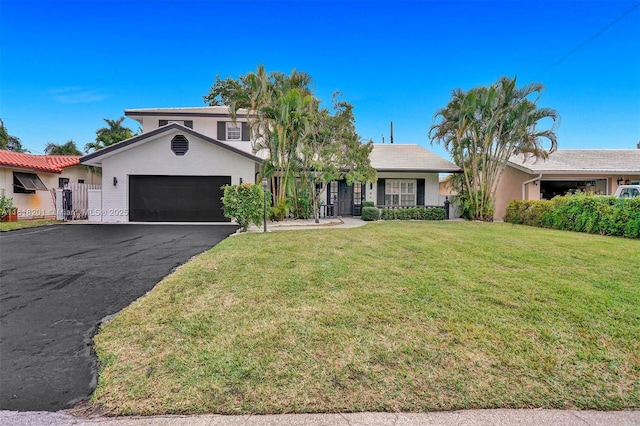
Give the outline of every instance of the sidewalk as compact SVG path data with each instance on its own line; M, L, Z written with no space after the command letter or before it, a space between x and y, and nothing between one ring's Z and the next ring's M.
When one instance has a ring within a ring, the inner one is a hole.
M603 412L594 411L525 409L494 409L490 410L467 410L448 412L414 413L364 413L257 415L232 416L212 415L139 417L93 417L89 418L75 417L62 412L53 413L41 412L20 412L0 411L0 424L7 426L74 425L148 426L178 426L185 425L206 426L265 426L269 425L302 426L353 426L360 425L393 426L441 425L445 426L464 425L472 426L495 425L520 425L543 426L549 425L580 426L640 425L640 410Z

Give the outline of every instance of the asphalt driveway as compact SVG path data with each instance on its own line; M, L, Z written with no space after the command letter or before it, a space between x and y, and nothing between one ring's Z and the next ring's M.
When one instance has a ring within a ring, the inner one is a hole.
M102 225L60 225L0 233L0 409L54 411L70 407L93 392L97 380L95 360L91 352L91 340L99 323L103 318L116 313L147 292L176 267L197 254L207 250L235 231L234 225L201 226L191 225Z

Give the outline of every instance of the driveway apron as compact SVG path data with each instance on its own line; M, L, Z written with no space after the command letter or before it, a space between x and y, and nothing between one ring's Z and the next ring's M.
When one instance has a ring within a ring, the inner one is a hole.
M214 246L238 228L232 225L198 226L192 225L60 225L0 233L0 410L21 410L55 411L70 407L79 401L88 398L95 388L97 378L95 358L91 352L91 340L101 320L116 313L150 290L176 267L198 254Z

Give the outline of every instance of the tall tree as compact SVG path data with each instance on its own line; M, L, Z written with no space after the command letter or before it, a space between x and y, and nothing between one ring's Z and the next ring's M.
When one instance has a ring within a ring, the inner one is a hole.
M72 139L63 144L48 143L44 149L45 154L50 155L82 155L82 152L77 148L76 143Z
M311 75L293 70L289 75L279 72L268 73L261 64L255 72L251 72L234 80L228 78L222 81L218 76L208 95L204 96L205 101L211 105L227 105L234 120L240 109L246 110L252 138L254 152L264 152L266 159L262 166L261 177L271 179L276 212L280 216L287 213L290 199L297 203L297 192L312 194L314 206L317 213L317 184L343 178L351 182L363 182L368 178L375 179L375 171L371 168L368 156L372 148L372 144L362 144L355 130L352 106L345 102L339 102L334 98L334 116L327 109L319 109L320 101L315 97L311 88Z
M254 152L264 151L267 157L261 172L261 177L272 180L275 207L280 217L288 213L289 206L288 199L295 199L296 184L295 179L297 155L301 141L307 134L314 101L310 86L311 78L308 74L294 70L289 75L279 72L268 73L261 64L255 72L250 72L236 80L218 78L205 99L209 104L218 105L222 103L227 105L234 121L240 108L247 110L248 123L252 133L253 148Z
M301 183L309 187L312 198L315 223L318 223L318 201L321 191L331 181L342 179L346 179L349 185L360 182L375 181L377 178L375 169L370 165L369 156L373 148L373 141L363 144L356 130L352 104L339 100L340 93L336 92L333 97L333 116L328 109L317 109L311 121L311 126L307 136L304 140L299 154Z
M2 119L0 117L0 149L8 150L21 153L29 152L29 150L23 147L21 141L18 137L10 135L7 130Z
M96 131L96 139L92 142L87 143L84 148L85 152L91 152L114 144L132 137L135 135L132 130L122 125L125 117L121 117L116 120L104 119L108 127L102 127Z
M431 126L429 133L432 143L442 143L451 155L454 162L463 169L460 187L465 193L461 194L467 198L474 219L492 221L496 191L510 157L517 154L538 158L546 158L549 153L557 149L557 138L555 130L559 121L559 116L556 110L549 108L537 108L537 102L544 87L539 83L532 83L517 89L516 78L503 77L489 87L478 87L467 92L457 89L453 91L452 99L446 107L436 112L435 119L439 121ZM551 120L551 128L538 130L542 120ZM550 144L548 151L544 149L543 140L547 140Z

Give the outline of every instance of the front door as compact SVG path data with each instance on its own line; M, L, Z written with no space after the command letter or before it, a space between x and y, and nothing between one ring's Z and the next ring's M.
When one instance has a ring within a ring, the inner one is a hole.
M348 185L345 179L338 182L338 215L340 216L353 214L353 187Z

